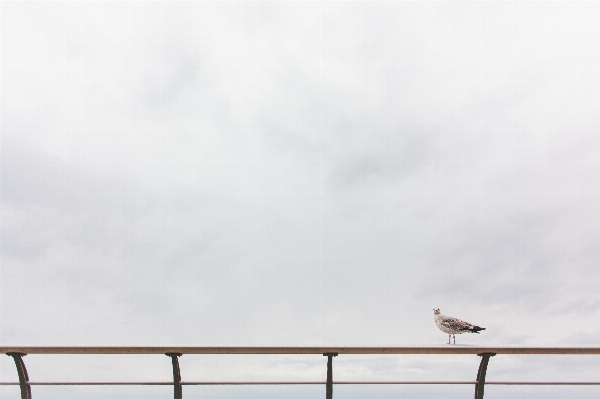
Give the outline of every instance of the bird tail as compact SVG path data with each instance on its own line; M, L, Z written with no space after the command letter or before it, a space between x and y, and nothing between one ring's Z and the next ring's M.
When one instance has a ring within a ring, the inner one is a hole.
M483 328L478 326L473 326L469 331L472 333L480 333L478 332L484 330L487 328Z

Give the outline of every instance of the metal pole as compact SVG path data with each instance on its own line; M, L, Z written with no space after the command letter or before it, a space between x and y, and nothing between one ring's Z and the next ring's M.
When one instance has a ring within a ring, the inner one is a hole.
M477 355L482 357L479 367L476 381L475 390L475 399L483 399L484 395L484 390L486 374L489 358L496 355L496 353L481 353Z
M173 373L174 397L174 399L182 399L182 389L181 380L180 369L178 361L178 357L183 355L180 353L167 353L164 355L171 357L172 361Z
M332 399L333 391L332 370L332 357L338 356L338 353L332 352L330 353L324 353L323 356L327 356L328 357L327 366L327 372L326 393L326 399Z
M29 380L27 371L22 357L27 355L25 353L13 352L9 352L5 355L13 357L18 372L20 389L21 393L21 399L32 399L31 388L29 384L28 385Z

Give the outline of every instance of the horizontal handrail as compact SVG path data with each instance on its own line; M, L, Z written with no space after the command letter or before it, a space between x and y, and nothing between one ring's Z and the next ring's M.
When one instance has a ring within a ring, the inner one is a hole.
M485 353L537 355L588 355L600 355L600 346L594 347L563 346L559 347L524 346L479 346L457 345L441 345L439 346L410 346L388 347L256 347L197 346L193 347L138 347L116 346L76 346L62 347L22 346L0 347L0 354L13 352L31 354L161 354L170 353L193 354L319 354L328 353L351 354L473 354Z

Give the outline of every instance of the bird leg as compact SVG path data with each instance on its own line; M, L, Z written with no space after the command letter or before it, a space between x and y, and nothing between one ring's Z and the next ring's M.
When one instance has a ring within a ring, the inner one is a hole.
M454 343L455 345L455 336L456 335L452 334Z
M448 344L452 343L450 341L451 338L451 334L449 334L449 337Z

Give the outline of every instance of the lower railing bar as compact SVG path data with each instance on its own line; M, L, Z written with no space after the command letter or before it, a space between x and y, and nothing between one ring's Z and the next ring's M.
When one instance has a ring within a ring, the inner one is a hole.
M486 385L596 385L596 386L600 385L600 382L516 382L500 381L492 382L486 381Z
M81 386L86 385L169 385L173 386L173 382L29 382L28 385L77 385ZM10 385L8 384L1 384L4 385Z
M335 381L334 385L340 384L357 385L416 385L473 385L477 383L476 381Z
M466 385L470 384L473 385L477 383L476 381L378 381L374 382L352 381L337 381L333 384L342 384L383 385L387 384L392 385L410 384L419 385L419 384L426 385L450 385L459 384ZM486 385L490 384L491 385L594 385L599 386L600 382L511 382L505 381L487 382L486 380Z
M325 385L327 382L302 381L286 382L272 382L266 381L268 382L182 382L181 385Z
M334 381L333 385L427 385L473 385L477 383L476 381ZM222 381L208 382L204 381L196 382L195 381L185 382L181 381L181 385L326 385L325 381L320 382L316 381L286 381L282 382L276 381L254 382L246 381L236 382ZM68 385L75 386L92 385L96 386L101 385L173 385L173 382L27 382L27 385ZM600 386L600 382L549 382L541 381L533 382L521 381L517 382L511 381L487 381L485 385L553 385L558 386L581 385ZM0 386L19 386L20 382L0 382Z
M220 382L181 382L180 385L312 385L325 385L326 382L305 381L279 382L268 381L264 382L232 382L224 381ZM28 382L27 385L77 385L81 386L88 385L173 385L173 382ZM0 385L13 386L21 385L17 382L0 382Z

